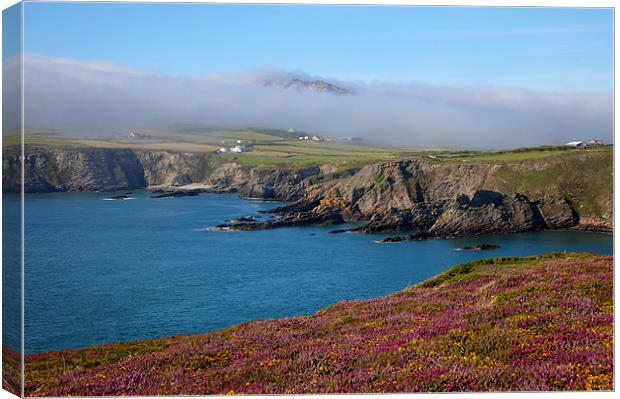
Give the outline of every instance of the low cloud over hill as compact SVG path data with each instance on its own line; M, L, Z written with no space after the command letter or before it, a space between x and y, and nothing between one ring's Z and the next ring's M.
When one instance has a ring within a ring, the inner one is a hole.
M289 128L337 136L358 136L391 144L464 148L499 148L557 143L593 137L612 142L612 127L613 105L611 92L581 91L576 90L544 91L504 87L474 87L436 86L419 83L367 82L328 79L299 72L287 72L272 68L248 72L199 76L175 76L133 69L102 62L90 62L27 54L25 58L25 83L26 126L37 128L50 128L85 134L103 130L166 125L173 123L195 123L234 127L252 126L270 128ZM19 66L13 59L4 63L5 73L15 72ZM5 85L5 91L17 90L17 86Z

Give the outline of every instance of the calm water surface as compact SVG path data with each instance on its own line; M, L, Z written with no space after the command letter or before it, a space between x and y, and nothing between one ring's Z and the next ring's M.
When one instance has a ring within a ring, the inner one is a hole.
M27 353L212 330L254 319L310 314L339 300L376 297L396 291L434 275L455 264L484 257L510 255L528 255L554 251L587 251L612 254L612 235L572 232L541 232L488 237L422 241L383 245L374 242L386 235L326 234L334 227L306 227L247 232L216 232L205 229L229 218L252 214L259 210L274 207L274 203L242 200L233 195L204 194L196 197L150 199L147 191L137 191L126 201L105 201L113 193L88 193L28 194L26 200L26 298L25 332ZM484 242L500 245L501 249L485 252L455 251L460 247ZM7 205L18 203L18 196L4 195Z

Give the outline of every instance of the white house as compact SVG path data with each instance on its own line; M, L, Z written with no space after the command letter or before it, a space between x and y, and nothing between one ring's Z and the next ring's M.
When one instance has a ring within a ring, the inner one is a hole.
M578 148L579 147L583 147L585 146L583 141L573 141L565 144L565 145L570 147L574 147Z
M312 140L316 142L321 141L321 139L317 136L312 136Z
M229 148L229 151L233 153L240 153L249 151L249 148L245 146L241 145L239 145Z

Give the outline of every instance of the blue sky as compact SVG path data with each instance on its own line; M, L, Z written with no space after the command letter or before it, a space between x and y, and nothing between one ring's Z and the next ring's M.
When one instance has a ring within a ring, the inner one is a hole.
M287 70L298 70L327 77L421 82L439 85L468 85L515 86L536 89L582 89L611 90L613 82L613 13L610 9L370 7L176 4L116 4L26 3L25 8L25 51L46 56L105 61L128 67L179 75L221 73L274 66Z

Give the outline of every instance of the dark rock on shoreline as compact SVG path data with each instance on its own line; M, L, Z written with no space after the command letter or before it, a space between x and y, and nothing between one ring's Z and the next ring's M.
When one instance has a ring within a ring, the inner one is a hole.
M299 212L307 212L312 210L320 205L320 199L316 199L308 200L302 199L289 204L288 204L265 210L259 210L258 213L268 214L269 213L275 214L279 214Z
M399 242L406 241L408 240L407 236L391 236L393 237L388 237L377 242L382 243L395 243Z
M566 199L547 197L537 201L530 201L526 196L516 193L508 195L488 190L476 190L471 197L465 194L460 194L450 199L417 202L407 209L398 209L392 208L383 213L376 211L367 224L351 229L339 229L328 232L334 234L350 231L366 233L394 233L406 231L415 232L405 236L389 237L379 241L384 243L433 238L449 238L453 237L533 231L574 225L578 222ZM230 230L249 230L268 229L292 226L338 224L350 221L354 218L360 217L359 210L355 209L335 191L331 190L320 197L307 200L301 200L263 212L275 213L281 215L277 219L259 222L252 218L235 220L234 224L220 225L215 228Z
M118 196L113 196L108 199L115 200L125 200L129 198L125 195L116 195Z
M480 244L472 246L466 246L461 249L466 250L477 251L488 250L493 250L499 248L499 246L491 244L486 244L482 243L484 244Z
M206 192L206 190L198 189L192 190L153 190L153 194L154 193L158 194L150 197L156 199L160 198L177 197L196 196L201 193Z
M420 232L415 232L405 236L392 236L378 241L378 243L395 243L405 241L412 241L423 240L428 239L433 237L427 233L422 231L418 231Z
M225 222L241 223L246 222L255 222L257 221L256 217L252 216L244 216L234 219L226 219Z
M340 214L330 209L325 209L320 212L301 212L285 215L279 218L269 220L262 222L242 222L230 224L215 225L214 230L258 230L271 229L283 227L304 226L341 224L344 220Z

